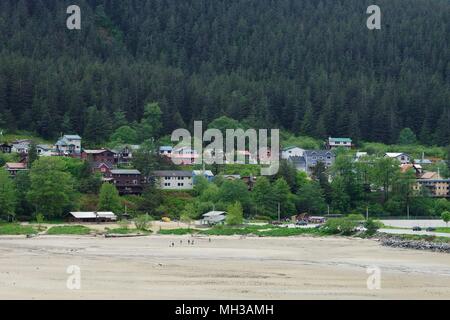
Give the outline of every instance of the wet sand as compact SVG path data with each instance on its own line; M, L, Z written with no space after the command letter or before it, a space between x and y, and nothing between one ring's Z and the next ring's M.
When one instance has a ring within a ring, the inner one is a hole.
M29 239L21 237L0 237L0 299L450 299L450 254L382 247L378 242L371 240L328 237L324 238L299 237L281 238L221 237L203 238L156 236L133 238L107 239L100 237L60 236L41 236ZM66 283L70 275L66 272L69 265L79 266L81 271L81 290L68 290ZM377 266L381 272L381 289L369 290L367 284L369 266ZM194 239L194 245L187 245L187 239ZM168 247L171 242L175 242L175 247Z

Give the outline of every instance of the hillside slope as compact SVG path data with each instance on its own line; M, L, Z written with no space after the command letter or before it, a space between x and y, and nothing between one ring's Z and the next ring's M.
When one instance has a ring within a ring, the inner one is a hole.
M366 9L373 1L349 0L131 0L76 0L82 11L82 31L71 31L66 28L66 8L75 1L44 0L1 0L0 7L0 127L33 131L47 138L56 136L63 132L83 133L88 121L98 121L104 140L123 120L123 114L128 122L141 119L145 102L158 101L163 112L163 133L168 133L175 128L189 126L194 119L209 121L224 115L262 127L280 127L298 133L319 137L330 135L350 135L356 139L389 143L394 141L403 127L411 127L423 143L449 144L450 138L450 3L446 0L377 0L383 14L382 31L369 31L366 27ZM87 111L90 106L96 106L102 116L91 120Z

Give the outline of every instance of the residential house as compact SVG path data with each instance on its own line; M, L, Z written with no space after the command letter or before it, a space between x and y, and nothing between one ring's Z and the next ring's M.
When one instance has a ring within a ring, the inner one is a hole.
M212 182L214 178L214 175L211 170L193 170L192 175L193 173L193 179L194 185L196 182L196 177L203 176L208 182Z
M203 214L203 219L201 220L201 224L204 225L213 225L220 224L224 223L224 222L226 218L225 216L227 213L223 211L210 211L210 212Z
M347 138L335 138L329 137L327 141L326 142L326 146L328 150L339 148L351 149L353 147L352 140L353 139Z
M174 148L172 152L169 157L170 157L173 163L180 165L191 165L195 163L195 161L199 156L199 155L196 150L193 149L185 146L186 147Z
M170 158L171 153L172 155L173 147L171 146L161 146L159 149L159 154L162 156L169 156Z
M424 165L430 165L434 163L429 159L415 159L414 162L415 164Z
M414 188L417 191L428 190L428 192L432 197L441 198L449 198L450 196L450 179L417 179Z
M241 175L237 174L225 174L221 176L223 177L223 179L232 181L241 180Z
M143 188L142 177L140 171L133 169L114 169L110 171L109 177L105 180L113 183L121 195L133 194L137 195L142 194Z
M120 164L128 164L132 162L134 152L140 149L140 145L122 145L120 146L116 146L114 150L110 150L115 153L116 157L116 159L115 163Z
M99 149L97 150L83 150L82 155L81 154L82 159L91 162L101 162L113 164L117 162L118 158L116 153L114 151L107 149Z
M90 223L109 222L113 222L117 220L117 216L112 212L70 212L69 222L73 222L82 223L86 223L92 222Z
M95 173L100 173L106 178L111 177L111 169L112 171L114 167L113 163L109 162L96 161L94 162L90 162L90 167L92 172Z
M78 135L65 135L59 139L55 144L56 150L60 155L69 156L80 156L81 154L81 137Z
M304 154L305 162L305 172L309 175L311 174L313 169L315 168L318 163L323 163L326 168L327 168L333 165L335 161L336 157L336 156L333 151L327 150L306 150Z
M256 183L257 177L255 176L245 176L241 177L241 180L248 186L248 190L251 191L252 191Z
M26 163L7 163L5 164L5 168L9 173L10 175L14 177L15 176L20 172L26 171L28 170L27 165Z
M9 144L5 143L1 144L0 145L0 152L3 153L10 153L12 152L12 148L13 146Z
M358 162L362 160L367 157L368 157L368 153L366 152L356 152L354 159L355 162Z
M402 173L404 173L410 170L414 170L415 174L417 178L421 178L420 177L423 173L423 169L421 165L415 164L402 164L400 167Z
M164 190L188 190L193 189L193 174L191 171L171 170L165 170L161 171L154 171L153 174L157 187Z
M290 147L282 150L281 154L281 158L287 160L291 157L301 157L304 155L305 149L304 149L297 147Z
M12 146L11 151L15 153L24 154L28 154L29 148L32 142L32 141L28 139L25 139L21 140L17 140L12 143Z
M43 144L38 144L36 147L37 154L40 156L53 156L57 155L57 153L52 146Z
M297 171L301 171L306 172L307 170L306 164L306 160L305 156L293 156L288 158L288 163L292 164L297 170Z
M389 158L396 159L402 164L407 164L411 163L411 158L408 154L404 153L387 153L383 156Z

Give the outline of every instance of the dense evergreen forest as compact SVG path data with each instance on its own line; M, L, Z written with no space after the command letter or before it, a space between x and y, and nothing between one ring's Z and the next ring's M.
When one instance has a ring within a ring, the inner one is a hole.
M211 121L222 115L259 127L278 127L297 133L319 137L330 135L351 136L357 140L378 141L388 143L396 141L400 130L408 126L416 133L422 143L447 145L450 140L450 2L445 0L219 0L0 0L0 127L9 130L29 130L47 138L53 138L63 132L80 133L86 140L105 141L118 126L141 120L146 103L158 102L163 114L163 126L160 134L170 133L174 128L189 127L193 120ZM82 13L82 31L68 30L66 26L66 8L72 4L80 5ZM366 26L366 8L372 4L380 5L382 12L382 30L368 30Z

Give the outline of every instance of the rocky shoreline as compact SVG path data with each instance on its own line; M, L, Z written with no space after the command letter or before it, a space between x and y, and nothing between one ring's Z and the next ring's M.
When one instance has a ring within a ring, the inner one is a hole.
M379 238L379 240L383 246L387 246L397 248L411 249L420 250L424 250L436 252L450 253L450 243L440 242L435 242L423 240L413 240L403 239L399 237L393 236L388 236L384 235Z

